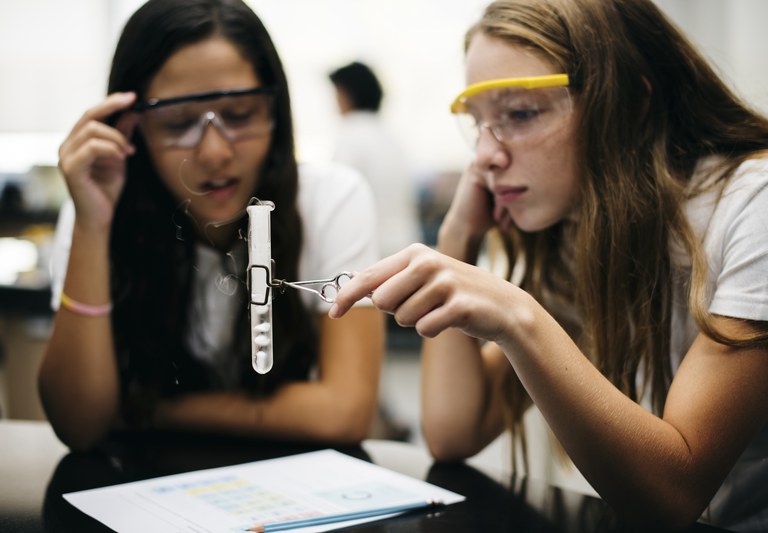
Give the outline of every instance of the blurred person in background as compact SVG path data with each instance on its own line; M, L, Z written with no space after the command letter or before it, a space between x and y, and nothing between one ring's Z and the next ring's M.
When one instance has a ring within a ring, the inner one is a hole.
M360 62L352 62L333 71L329 76L334 86L341 120L333 159L359 170L368 181L373 191L376 203L378 226L378 240L382 256L389 255L412 243L422 241L418 212L418 193L415 181L409 169L405 153L397 139L385 126L380 113L380 108L384 93L378 78L370 67Z

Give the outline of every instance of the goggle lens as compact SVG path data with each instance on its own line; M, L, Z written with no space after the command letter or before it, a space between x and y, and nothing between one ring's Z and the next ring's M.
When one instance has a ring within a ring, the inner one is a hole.
M508 143L540 137L552 132L563 124L564 120L572 111L572 104L568 87L552 87L529 89L517 87L508 87L487 90L462 100L462 110L456 112L459 127L463 135L472 148L476 147L483 129L488 128L499 142Z
M152 103L145 109L140 110L140 123L146 135L152 140L165 147L192 149L199 144L209 124L213 124L225 138L232 142L269 134L273 127L273 96L264 92L249 93L244 92L236 94L225 93L212 97L208 94L204 100L192 95L189 99L179 98L169 99L168 103L161 101Z

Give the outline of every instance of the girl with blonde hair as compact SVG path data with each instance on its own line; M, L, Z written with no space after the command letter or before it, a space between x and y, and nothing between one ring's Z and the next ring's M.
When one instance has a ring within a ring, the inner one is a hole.
M353 302L371 292L374 304L426 337L423 353L423 431L430 450L439 461L472 457L507 428L517 428L527 407L535 403L569 457L594 488L623 518L649 527L678 528L700 519L740 531L768 529L768 297L768 121L739 100L651 0L505 0L492 3L466 35L466 88L453 103L475 151L474 161L463 175L439 234L437 251L414 245L362 271L342 290L330 315L339 318ZM507 253L509 273L506 280L475 266L486 236L500 237Z

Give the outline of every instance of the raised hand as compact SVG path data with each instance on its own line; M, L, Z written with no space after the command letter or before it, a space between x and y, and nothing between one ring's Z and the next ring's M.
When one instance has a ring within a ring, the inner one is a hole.
M441 226L438 238L438 249L442 252L466 262L474 263L482 240L486 233L495 223L495 215L491 196L480 169L473 163L464 171L458 184L448 211Z
M129 140L138 120L133 113L123 113L136 99L135 93L114 93L86 112L75 125L59 149L59 167L65 179L76 208L78 224L87 226L93 229L107 229L111 223L115 206L124 186L126 173L126 158L134 153L134 149ZM112 126L105 122L107 118L119 114L116 124Z

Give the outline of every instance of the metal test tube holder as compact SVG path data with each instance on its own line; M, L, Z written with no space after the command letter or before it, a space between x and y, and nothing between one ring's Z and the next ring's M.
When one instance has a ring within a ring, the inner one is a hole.
M249 218L248 243L248 282L250 294L250 312L252 355L252 365L255 371L261 374L269 372L273 365L272 301L271 289L272 277L272 265L270 219L270 214L275 205L270 202L264 202L248 206L247 211Z

